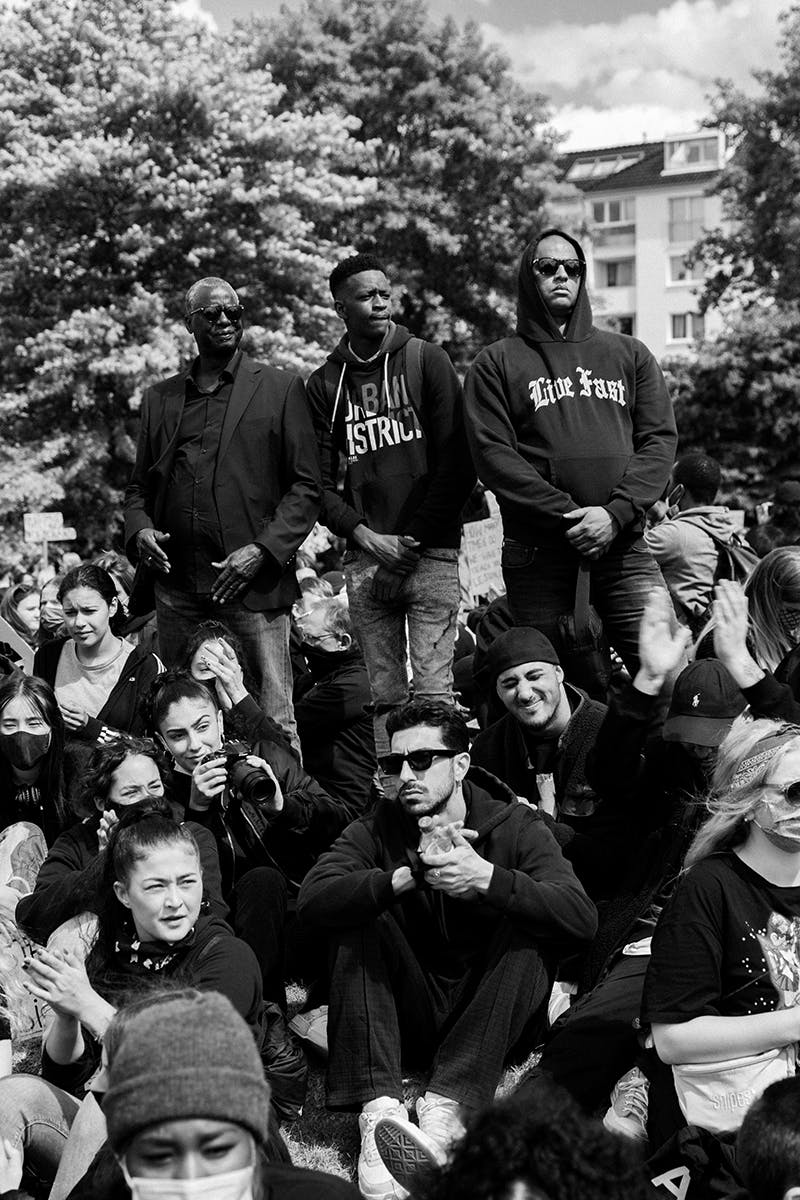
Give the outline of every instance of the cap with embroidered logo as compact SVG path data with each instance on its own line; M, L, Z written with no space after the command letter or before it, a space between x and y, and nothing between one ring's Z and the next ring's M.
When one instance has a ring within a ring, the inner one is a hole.
M662 734L666 741L678 741L712 747L719 746L729 731L732 723L748 706L745 698L726 668L717 659L699 659L687 666L677 678Z

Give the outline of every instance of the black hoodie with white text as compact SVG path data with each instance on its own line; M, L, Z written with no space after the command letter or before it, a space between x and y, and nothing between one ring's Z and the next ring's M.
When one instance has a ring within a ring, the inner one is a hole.
M440 346L413 338L408 330L391 322L381 348L373 358L363 361L351 351L346 334L307 382L307 394L320 452L324 491L321 519L334 533L349 538L361 522L374 532L411 535L424 547L455 548L460 544L460 512L476 481L464 430L462 387L448 356ZM337 482L341 457L346 463L344 495L338 495Z
M528 244L522 257L518 276L517 334L494 343L478 354L464 381L467 429L479 478L498 497L505 536L532 546L567 546L564 514L581 506L603 506L615 518L621 534L629 539L642 531L645 511L663 494L674 459L677 437L672 407L661 370L647 347L635 338L594 328L584 271L570 316L562 332L547 308L537 286L531 262L542 238L555 235L571 243L580 262L586 262L580 244L561 230L549 228Z

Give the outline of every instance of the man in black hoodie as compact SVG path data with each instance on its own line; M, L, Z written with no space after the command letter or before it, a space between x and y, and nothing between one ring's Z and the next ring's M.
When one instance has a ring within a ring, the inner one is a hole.
M498 341L480 353L468 373L465 388L467 429L480 479L497 495L504 525L503 568L509 604L516 624L538 627L563 651L558 619L574 610L577 571L581 560L591 563L591 595L610 641L633 676L638 668L638 629L647 595L664 581L642 538L645 513L664 491L673 461L677 438L673 412L661 371L651 353L635 338L595 329L585 282L585 258L579 243L559 229L548 229L525 248L519 269L517 335Z
M475 481L464 431L462 389L450 360L442 348L414 337L391 321L391 287L380 261L372 255L357 255L340 262L330 276L330 289L347 331L325 363L309 378L307 391L322 461L324 497L321 521L349 542L344 571L352 619L363 649L375 713L375 736L378 753L386 753L385 716L408 699L409 687L406 659L410 657L415 695L445 700L452 697L452 665L459 599L457 560L460 537L460 511ZM345 461L344 494L337 492L340 456Z
M298 901L298 915L327 932L334 956L330 989L328 1103L333 1108L360 1108L359 1190L369 1200L404 1196L379 1160L375 1140L377 1122L392 1118L384 1129L391 1160L401 1162L421 1146L435 1155L462 1133L464 1112L491 1102L506 1059L523 1034L544 1017L557 959L589 942L595 931L597 914L542 818L487 772L471 774L466 723L450 704L417 700L388 717L392 752L380 760L387 794L368 815L352 823L304 878ZM426 1091L416 1104L420 1128L410 1125L403 1101L401 1050L432 1068Z

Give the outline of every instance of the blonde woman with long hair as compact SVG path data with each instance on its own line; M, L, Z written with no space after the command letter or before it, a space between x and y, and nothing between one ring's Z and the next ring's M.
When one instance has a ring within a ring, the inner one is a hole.
M672 1065L679 1085L681 1068L698 1064L741 1063L748 1058L786 1049L787 1072L793 1071L793 1048L800 1036L800 727L770 721L739 718L721 747L708 806L710 814L687 853L684 872L662 914L652 942L652 957L645 985L643 1016L652 1028L655 1047L662 1061ZM743 1086L729 1104L742 1110L723 1114L733 1122L716 1128L736 1128L746 1106Z

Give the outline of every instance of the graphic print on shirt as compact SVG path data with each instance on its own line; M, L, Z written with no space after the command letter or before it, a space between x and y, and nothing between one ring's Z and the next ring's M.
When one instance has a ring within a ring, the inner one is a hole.
M779 996L781 1008L795 1007L800 1001L800 918L796 917L790 918L774 912L769 917L766 931L755 933L768 967L770 979Z
M621 379L610 380L605 378L595 377L592 370L576 366L576 380L569 376L559 376L552 378L543 376L530 381L528 385L529 397L533 403L535 411L548 406L553 405L566 398L588 398L593 396L599 399L607 399L616 403L622 407L626 406L625 392L627 388Z
M347 460L352 464L364 455L422 438L423 432L406 386L405 375L399 374L390 379L382 378L380 383L369 381L354 385L348 381L345 429Z

